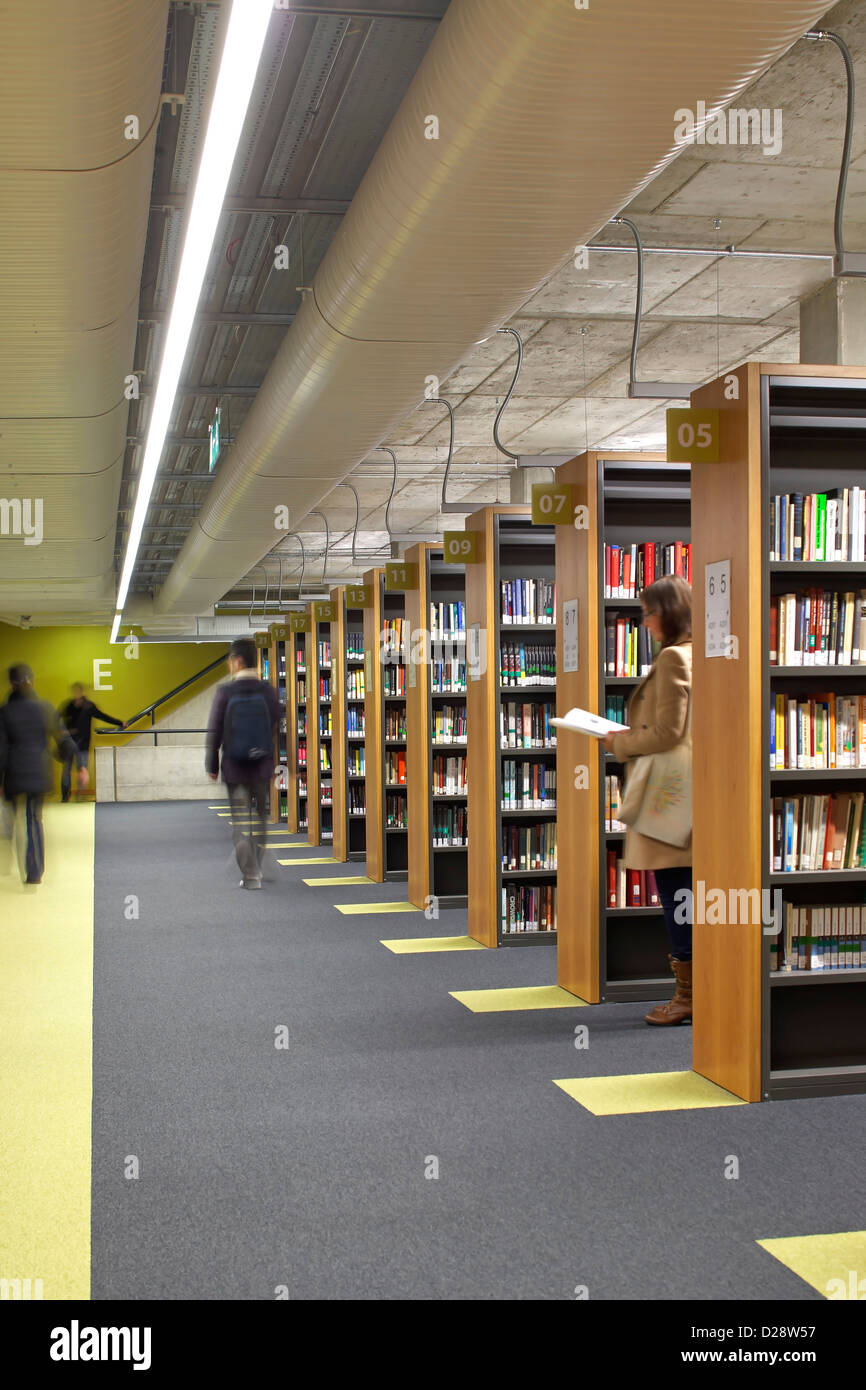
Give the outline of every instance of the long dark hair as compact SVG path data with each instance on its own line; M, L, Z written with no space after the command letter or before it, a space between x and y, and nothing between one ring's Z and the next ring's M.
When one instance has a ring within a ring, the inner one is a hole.
M663 576L641 591L640 598L646 612L658 616L663 636L662 648L690 639L692 635L692 624L691 605L692 593L691 586L681 576Z

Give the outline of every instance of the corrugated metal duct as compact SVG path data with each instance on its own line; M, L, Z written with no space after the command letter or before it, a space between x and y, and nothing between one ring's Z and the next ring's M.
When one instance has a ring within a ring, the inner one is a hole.
M814 0L713 0L598 0L582 11L566 0L453 0L315 279L314 287L286 338L188 539L155 603L159 612L204 612L281 537L273 528L274 506L288 504L293 527L422 399L428 375L444 379L471 348L511 316L535 289L635 195L676 152L674 110L704 101L709 111L729 103L816 20L827 6ZM426 138L432 116L438 120L438 139Z
M115 532L128 414L123 377L132 370L139 292L159 110L168 0L0 0L0 31L3 37L3 76L0 91L0 498L16 501L42 502L44 538L38 546L11 534L0 537L0 610L7 615L53 613L104 615L113 609ZM126 139L128 116L138 117L140 139ZM3 509L8 532L15 523L15 506Z

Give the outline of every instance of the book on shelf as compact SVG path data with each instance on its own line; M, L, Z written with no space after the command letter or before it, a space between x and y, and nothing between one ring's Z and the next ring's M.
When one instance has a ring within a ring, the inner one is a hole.
M346 722L347 734L349 738L363 739L365 733L365 709L354 706L349 706L346 712Z
M320 737L332 737L332 720L331 709L319 711L319 733Z
M448 704L434 707L432 717L431 735L433 744L440 743L467 743L467 713L465 704L452 706Z
M396 664L401 661L405 661L406 645L409 633L408 619L402 618L389 618L384 620L380 637L380 658L382 663Z
M556 748L555 723L555 705L551 702L519 703L504 699L500 705L500 746L504 749L526 749L541 748L552 749Z
M353 669L348 671L346 680L348 700L363 700L365 697L365 678L363 669Z
M619 818L619 813L622 802L623 790L622 778L618 775L612 774L605 777L605 831L613 833L626 831L627 827Z
M866 665L866 589L846 591L809 589L801 592L773 595L770 600L769 617L770 664L784 666L839 666Z
M306 699L306 681L299 678L297 682L297 699L299 703L305 703Z
M365 776L365 747L363 745L349 750L348 759L348 774L355 776Z
M405 797L386 794L385 803L386 827L393 829L407 829L407 803Z
M406 668L402 665L392 665L383 667L382 682L383 695L388 696L397 696L406 697Z
M602 740L608 733L626 730L628 726L585 710L575 707L560 718L555 718L551 720L552 725L597 738Z
M770 969L788 971L808 971L841 970L866 967L866 911L862 904L793 904L787 901L784 905L784 927L770 943Z
M385 738L389 741L405 741L407 736L406 731L406 714L405 709L390 707L385 711Z
M676 541L672 543L650 542L627 545L605 544L604 599L635 599L641 591L657 579L667 575L678 575L691 584L692 568L690 542Z
M331 663L331 650L330 641L325 639L318 640L318 663L320 667L328 667Z
M866 696L824 693L803 697L777 692L771 697L769 743L770 767L774 770L829 770L866 767Z
M430 636L432 641L441 641L465 637L466 622L465 609L465 603L461 601L451 602L430 602Z
M533 825L504 824L501 828L501 862L503 871L554 871L557 867L557 838L555 821L548 821Z
M835 871L866 869L866 826L864 822L864 793L843 791L830 794L779 796L771 798L769 834L770 871L774 873Z
M499 656L501 685L505 687L525 688L554 682L556 674L555 657L555 646L520 642L501 643Z
M770 531L769 542L771 562L863 562L866 557L866 489L860 485L813 493L798 493L776 494L770 497L769 513Z
M385 782L390 785L406 785L406 753L401 751L386 750L385 759Z
M554 626L556 621L556 586L554 580L546 578L516 578L500 582L500 622L502 626L518 624L542 624Z
M501 807L502 811L532 809L547 810L556 808L556 767L543 763L533 763L529 760L516 760L504 758L502 762L501 783L502 800Z
M467 827L467 808L462 806L435 807L432 823L433 848L462 848L468 846Z
M324 772L330 773L332 769L330 755L330 750L326 747L322 746L320 749L320 770Z
M349 788L349 813L355 815L366 814L366 792L364 784L352 783Z
M501 933L505 935L528 932L557 931L557 893L555 885L513 883L503 883L501 891Z
M330 677L324 676L320 676L319 681L319 699L323 701L331 700L331 686Z
M432 761L432 781L433 795L463 795L467 793L466 757L462 755L450 756L434 753Z
M605 675L609 677L627 677L642 678L649 674L653 660L653 642L645 625L633 617L607 613L605 617Z
M607 906L611 909L636 908L654 908L660 905L655 875L651 870L639 870L626 867L621 853L615 848L607 849Z
M431 692L438 694L466 693L467 687L467 664L464 658L459 658L455 655L438 657L431 660L430 664L431 672Z
M362 660L364 656L363 631L349 630L346 635L347 659L357 661Z

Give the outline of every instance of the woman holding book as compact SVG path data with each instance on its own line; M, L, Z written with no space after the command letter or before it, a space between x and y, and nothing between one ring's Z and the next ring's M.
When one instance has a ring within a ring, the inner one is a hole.
M604 747L626 766L626 798L628 794L628 764L636 758L686 748L689 786L691 761L690 710L692 663L691 586L679 576L664 576L641 591L642 620L654 642L661 644L650 672L636 688L628 704L626 731L609 733L603 741ZM675 1025L692 1020L692 904L691 832L684 847L627 828L623 863L630 869L653 870L671 945L670 961L677 985L671 1002L655 1007L645 1018L652 1025ZM682 840L681 828L675 838Z

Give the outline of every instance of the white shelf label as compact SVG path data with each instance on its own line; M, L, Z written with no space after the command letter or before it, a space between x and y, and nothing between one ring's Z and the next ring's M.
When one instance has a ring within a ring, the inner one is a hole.
M563 602L563 673L577 672L579 668L578 637L578 599Z
M730 654L730 560L724 560L705 565L705 658L727 658Z

